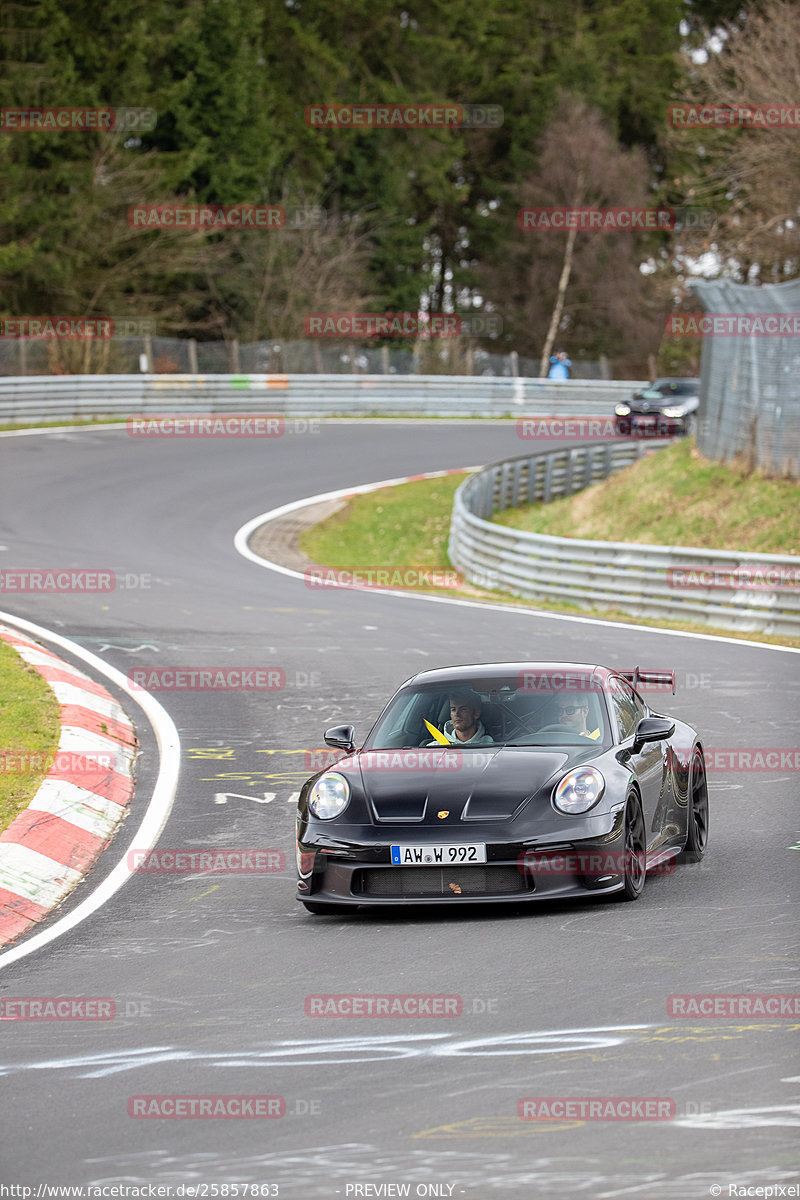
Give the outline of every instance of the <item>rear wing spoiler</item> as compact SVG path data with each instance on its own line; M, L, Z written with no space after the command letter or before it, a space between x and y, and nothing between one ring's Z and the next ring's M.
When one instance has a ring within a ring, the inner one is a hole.
M627 679L635 689L642 691L659 691L664 692L668 690L674 695L676 690L676 676L674 671L654 670L637 667L630 670L621 669L618 673Z

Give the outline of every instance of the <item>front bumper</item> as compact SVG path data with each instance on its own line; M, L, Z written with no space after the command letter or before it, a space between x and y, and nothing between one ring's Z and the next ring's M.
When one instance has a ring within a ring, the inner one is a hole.
M632 412L627 416L619 416L615 417L617 432L622 436L628 436L639 438L655 439L687 435L688 423L695 414L690 413L683 417L670 418L660 414L639 414Z
M570 827L571 837L548 835L519 842L493 841L486 831L475 830L457 840L486 842L487 863L474 865L392 866L389 846L397 841L438 843L428 830L412 832L407 826L389 833L382 828L374 841L347 839L340 835L335 839L310 827L298 842L298 899L340 905L396 905L536 903L619 891L623 885L622 869L624 850L623 816L622 811L600 817L587 817Z

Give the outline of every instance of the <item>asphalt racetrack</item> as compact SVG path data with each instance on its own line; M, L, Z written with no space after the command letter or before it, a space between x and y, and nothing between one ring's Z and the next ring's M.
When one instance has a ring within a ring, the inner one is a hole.
M0 1021L0 1066L4 1089L1 1179L22 1185L171 1184L173 1195L225 1196L222 1185L259 1185L252 1193L293 1199L369 1196L700 1198L746 1187L797 1184L798 1019L668 1016L673 995L796 993L797 868L800 851L796 772L715 770L711 775L711 845L704 863L649 879L640 902L559 904L525 911L494 907L360 911L346 917L312 916L294 899L294 794L310 772L305 756L331 724L352 721L362 737L395 686L421 668L475 661L551 659L674 668L679 692L662 706L698 726L713 748L795 747L800 690L797 652L538 614L350 590L319 590L246 560L234 549L234 534L251 517L305 495L415 473L487 462L520 453L512 424L322 423L320 432L263 440L131 439L123 428L0 436L0 567L95 567L114 570L132 585L104 595L1 595L0 609L57 632L117 668L276 667L286 673L286 687L274 691L160 692L157 697L177 726L181 742L180 780L159 848L275 848L286 853L286 870L270 875L136 874L91 916L38 950L0 965L0 997L111 997L118 1013L112 1021ZM464 1007L457 1018L317 1018L306 1016L305 998L329 993L458 995ZM657 1097L675 1101L672 1120L522 1120L517 1103L526 1097ZM128 1114L132 1096L282 1096L286 1114L274 1119L142 1119ZM133 810L93 874L45 928L55 928L123 859L150 800L159 760L155 733L130 695L121 695L143 743Z

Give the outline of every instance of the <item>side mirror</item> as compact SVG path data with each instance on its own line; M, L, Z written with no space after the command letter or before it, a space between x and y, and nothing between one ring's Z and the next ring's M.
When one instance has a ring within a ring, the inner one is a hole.
M675 732L675 723L666 718L656 717L645 717L640 720L636 728L631 753L638 754L645 744L656 742L669 738Z
M352 725L343 725L329 728L324 735L324 740L325 744L334 748L344 750L349 753L355 751L355 727Z

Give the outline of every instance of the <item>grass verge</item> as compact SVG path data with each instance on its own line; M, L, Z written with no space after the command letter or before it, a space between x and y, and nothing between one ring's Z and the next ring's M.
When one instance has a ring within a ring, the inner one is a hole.
M558 536L652 544L665 544L780 554L800 554L800 485L797 481L748 475L740 468L703 459L690 439L682 439L655 454L648 455L620 473L570 497L543 504L526 505L497 514L494 520L511 528Z
M336 514L303 533L300 538L300 547L315 563L346 569L421 567L444 570L453 568L446 554L453 494L465 477L465 473L398 485L355 497ZM465 584L459 590L425 587L414 590L457 598L469 599L659 628L719 635L735 639L800 647L800 640L767 634L739 632L698 622L676 621L638 617L615 609L587 609L571 604L549 600L546 604L527 600L506 592L488 591ZM645 459L639 466L649 468L674 449L688 449L684 442ZM631 523L637 526L636 505L632 505ZM676 543L670 526L670 544ZM647 540L637 534L629 540ZM679 474L684 458L679 456ZM539 510L555 506L540 505ZM762 544L758 549L767 552Z
M40 422L24 422L4 423L0 424L0 432L13 431L11 432L33 429L72 427L80 427L101 424L125 424L129 417L110 416L106 417L65 419Z
M56 753L60 735L60 709L54 694L42 676L25 662L7 643L0 641L0 753L0 831L6 828L16 816L26 808L47 773L49 761ZM38 770L30 770L30 756L35 756L36 761L46 763Z

